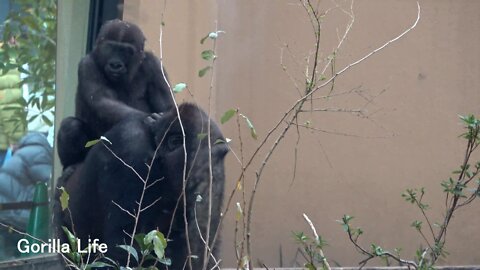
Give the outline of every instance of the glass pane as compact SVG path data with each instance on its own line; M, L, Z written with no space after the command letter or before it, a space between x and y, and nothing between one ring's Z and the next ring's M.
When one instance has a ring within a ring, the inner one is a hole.
M14 259L21 255L17 247L17 242L23 236L16 232L26 232L37 238L47 240L48 236L50 215L48 213L48 192L52 178L53 154L53 126L55 114L55 70L57 15L57 6L55 0L21 0L19 1L0 1L0 128L0 260Z

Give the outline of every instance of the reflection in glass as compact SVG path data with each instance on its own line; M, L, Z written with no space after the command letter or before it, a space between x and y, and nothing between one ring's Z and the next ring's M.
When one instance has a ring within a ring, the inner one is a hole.
M48 235L48 199L45 194L51 179L53 153L52 149L55 97L55 58L56 50L57 6L54 0L19 0L15 1L0 1L0 158L0 260L10 259L20 256L17 247L17 242L22 236L14 231L26 232L36 237L46 239Z

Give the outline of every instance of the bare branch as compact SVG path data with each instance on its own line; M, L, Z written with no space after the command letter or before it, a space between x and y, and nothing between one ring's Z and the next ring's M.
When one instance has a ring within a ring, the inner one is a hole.
M185 193L186 185L187 161L188 160L186 146L186 135L182 120L180 114L179 108L175 98L173 90L167 79L164 71L163 60L163 26L164 28L163 20L166 7L166 0L164 2L164 10L162 11L161 18L162 22L160 25L160 36L159 40L160 56L160 60L162 75L170 90L171 97L176 111L179 122L182 135L183 150L184 156L183 174L182 177L183 181L182 192ZM183 196L184 200L183 199L184 209L184 219L186 234L186 242L187 248L189 255L187 259L190 269L192 269L191 256L190 238L188 230L188 220L186 216L187 211L186 210L187 201L186 200L186 196Z
M153 186L157 183L165 179L164 178L163 176L162 178L158 179L157 179L150 184L145 187L145 189L148 189Z
M195 224L196 226L201 240L204 244L209 256L211 256L215 263L215 265L219 265L219 260L216 259L213 254L207 242L204 238L202 234L202 232L198 222L197 213L197 202L195 202L194 208L194 212ZM207 226L207 230L209 229ZM212 269L215 268L214 266Z
M102 143L111 154L125 166L131 170L142 182L142 183L146 183L146 181L132 166L128 164L121 158L115 153L113 151L109 146L102 141Z
M140 213L146 210L155 204L162 199L160 198L162 197L158 198L153 202L147 206L141 209L140 212Z
M304 110L299 110L299 112L312 112L310 111L317 112L334 112L339 113L337 112L344 113L358 113L362 114L364 113L364 109L355 109L337 108L312 108L314 109Z
M112 199L112 203L122 210L124 212L131 216L131 217L136 218L136 216L129 211L124 208L114 201Z

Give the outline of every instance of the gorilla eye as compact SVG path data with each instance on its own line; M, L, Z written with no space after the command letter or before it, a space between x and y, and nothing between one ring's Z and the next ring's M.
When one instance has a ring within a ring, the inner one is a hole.
M166 138L166 147L167 151L173 151L179 147L183 145L183 138L181 134L174 134Z
M128 46L127 51L128 55L133 56L135 54L135 50L133 48L129 47Z

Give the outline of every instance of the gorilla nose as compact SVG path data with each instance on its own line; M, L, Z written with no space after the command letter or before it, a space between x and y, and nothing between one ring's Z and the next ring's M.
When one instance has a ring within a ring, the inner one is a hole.
M125 67L123 62L119 60L110 60L108 64L111 71L115 72L119 72L123 71Z

